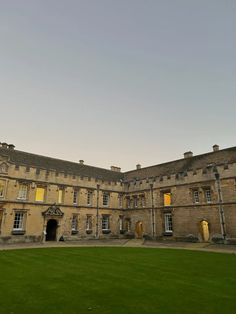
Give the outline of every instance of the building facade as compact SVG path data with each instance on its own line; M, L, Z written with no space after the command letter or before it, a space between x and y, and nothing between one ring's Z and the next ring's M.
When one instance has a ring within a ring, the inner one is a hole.
M236 242L236 147L220 150L218 146L214 144L212 152L195 156L190 152L185 153L183 158L178 160L144 168L138 165L135 170L123 173L119 167L113 167L109 170L85 165L81 159L78 163L66 161L15 150L15 146L1 143L0 150L0 243L56 241L63 240L69 241L87 238L126 238L169 239L185 241L225 241L232 243Z

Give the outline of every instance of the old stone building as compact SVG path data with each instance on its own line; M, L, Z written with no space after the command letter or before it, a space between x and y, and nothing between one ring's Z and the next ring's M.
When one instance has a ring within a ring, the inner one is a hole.
M83 238L94 238L143 237L155 239L171 239L187 241L225 241L229 243L234 243L236 236L236 147L220 150L218 146L214 144L212 152L195 156L190 152L185 153L183 158L178 160L144 168L138 165L135 170L123 173L119 167L113 167L109 170L86 165L82 160L77 163L61 160L15 150L14 145L0 144L0 241L5 243L16 242L72 240L77 240Z

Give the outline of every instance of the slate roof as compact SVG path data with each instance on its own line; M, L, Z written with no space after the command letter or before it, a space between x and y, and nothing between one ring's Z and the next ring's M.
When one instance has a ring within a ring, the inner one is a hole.
M53 158L39 155L25 152L16 150L12 150L5 148L0 147L0 155L9 157L9 161L15 164L20 165L28 166L43 169L50 170L54 170L59 172L63 172L69 174L100 179L106 181L118 181L123 178L124 175L122 173L109 170L77 163Z
M210 164L222 165L236 162L236 147L233 147L217 151L194 156L189 158L185 158L152 166L130 171L123 173L77 163L29 153L16 150L11 150L6 148L0 147L0 155L8 157L10 162L19 165L29 166L37 168L56 171L80 176L96 178L105 181L117 181L121 180L128 181L135 179L145 179L149 177L159 177L172 174L183 173L189 170L205 169Z
M205 169L210 164L222 165L236 162L236 147L232 147L226 149L194 156L189 158L185 158L161 164L143 168L139 170L133 170L125 173L124 179L127 181L135 179L145 179L149 177L159 177L179 173L183 173L189 170Z

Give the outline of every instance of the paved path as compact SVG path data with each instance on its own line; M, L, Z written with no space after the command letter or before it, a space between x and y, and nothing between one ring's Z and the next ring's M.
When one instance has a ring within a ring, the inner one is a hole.
M225 245L206 243L188 243L184 242L164 241L145 241L141 239L133 239L129 240L125 239L114 239L104 240L85 240L65 242L56 242L34 243L28 243L10 244L0 245L0 250L25 249L31 248L35 248L72 247L138 247L147 248L178 249L182 249L202 251L213 252L227 253L236 254L236 245Z

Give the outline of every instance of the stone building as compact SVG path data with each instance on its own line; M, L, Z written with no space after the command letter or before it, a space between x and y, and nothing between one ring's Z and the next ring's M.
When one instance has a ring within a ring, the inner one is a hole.
M5 243L16 242L75 240L86 238L94 238L143 237L155 239L170 239L186 241L221 241L225 239L230 243L234 243L236 236L236 147L220 150L218 145L214 145L212 152L195 156L190 152L185 153L183 159L143 168L138 164L135 170L123 173L119 167L111 167L111 170L85 165L82 159L77 163L52 158L15 150L14 145L0 143L0 241Z

